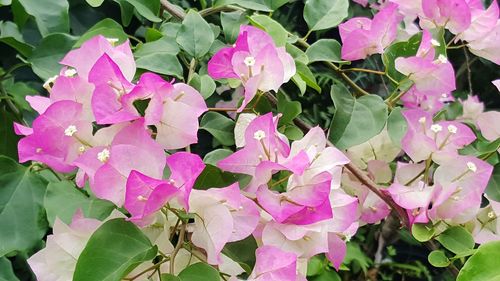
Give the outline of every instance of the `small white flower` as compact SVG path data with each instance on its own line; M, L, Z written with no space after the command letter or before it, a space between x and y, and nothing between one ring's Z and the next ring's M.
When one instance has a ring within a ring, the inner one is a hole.
M41 153L42 152L42 148L36 148L35 152L37 153Z
M433 39L431 39L431 43L432 45L437 47L441 45L437 40Z
M56 76L53 76L47 79L43 85L44 88L48 90L49 89L51 88L51 84L53 84L58 77L58 75L54 75Z
M259 130L255 132L254 135L254 139L258 140L259 141L265 138L266 136L265 132L261 130Z
M110 152L109 150L105 148L106 149L104 149L100 152L97 154L97 158L100 162L104 163L107 162L110 157Z
M65 129L64 133L66 136L70 136L70 137L74 135L77 131L77 129L75 125L70 125Z
M110 44L114 46L119 40L118 38L106 38L106 39Z
M460 199L460 197L458 196L454 196L451 198L455 201L459 201Z
M436 60L433 62L436 64L443 64L448 62L448 60L444 55L440 54Z
M168 183L174 185L175 184L175 180L171 179L170 180L169 178Z
M426 122L426 117L422 117L420 118L419 118L418 122L421 124L425 124Z
M455 134L457 133L458 129L456 126L452 125L448 125L447 128L450 133Z
M76 69L73 69L71 68L64 71L64 76L68 77L72 77L76 75L77 73Z
M470 171L475 172L477 171L477 166L472 162L467 162L467 167Z
M137 195L137 200L142 201L147 201L147 198L143 197L145 196L140 195L138 197Z
M487 213L488 218L492 219L495 218L495 213L492 211L491 211Z
M448 94L446 93L444 93L442 94L441 95L442 98L447 98L448 96Z
M79 153L81 153L85 152L86 149L85 146L81 145L81 147L80 145L78 149Z
M256 61L255 62L255 58L251 56L249 56L244 59L244 64L249 67L254 66Z
M443 129L441 125L437 124L433 124L430 129L435 133L437 133L441 131L443 130L441 129Z

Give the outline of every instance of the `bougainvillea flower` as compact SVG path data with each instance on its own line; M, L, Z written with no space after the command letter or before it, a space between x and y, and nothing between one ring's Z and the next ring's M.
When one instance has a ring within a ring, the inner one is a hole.
M119 206L123 205L125 198L125 191L127 178L133 169L143 174L153 178L161 178L163 174L163 170L165 166L165 156L163 148L152 139L151 136L145 128L143 119L140 119L127 126L117 133L110 146L95 146L86 150L74 163L84 172L89 181L91 189L98 198L109 200Z
M123 102L128 111L136 111L132 103L137 100L150 100L145 111L145 119L146 125L154 125L157 130L156 141L162 145L165 149L177 149L182 148L197 142L197 133L199 126L198 117L208 110L203 98L199 92L190 86L183 83L172 84L164 80L158 75L151 73L145 73L141 77L137 85L132 91L123 98Z
M189 196L196 180L203 170L205 166L201 158L197 155L185 152L177 152L167 158L166 162L171 172L169 180L161 180L152 178L133 170L128 177L126 187L126 191L124 207L129 211L132 216L130 220L137 224L142 226L150 223L154 213L161 209L164 205L172 199L178 199L172 206L180 206L186 210L189 210Z
M96 62L103 54L107 54L117 65L128 81L133 79L136 69L136 65L130 46L128 39L122 44L115 47L111 41L112 41L100 35L98 35L83 43L80 48L70 51L60 62L61 64L69 66L75 69L78 76L87 79L90 71Z
M95 85L95 88L92 96L91 105L97 124L112 124L134 120L140 117L137 112L133 112L124 107L122 100L123 96L127 94L133 89L134 85L127 79L125 77L116 63L106 54L103 54L96 62L89 73L89 82Z
M471 25L471 12L466 0L422 0L422 8L424 16L421 19L421 25L425 28L445 27L454 34L458 34L466 30Z
M500 66L500 46L498 43L500 40L500 20L496 22L495 27L487 34L476 40L468 42L469 49L473 54L491 61Z
M477 118L476 123L482 134L486 139L490 141L494 141L500 138L500 123L497 121L500 120L500 112L496 111L488 111L480 114Z
M401 99L405 108L412 109L420 109L425 111L433 115L439 111L443 108L446 102L454 101L453 95L447 93L443 93L439 95L434 92L429 93L418 91L415 86L412 86L403 96Z
M489 205L481 209L477 214L477 216L466 224L466 228L472 228L471 234L472 234L476 243L481 244L486 243L492 241L496 241L500 239L500 203L486 196L489 201Z
M41 162L60 172L69 172L75 169L73 162L85 147L88 142L91 142L92 134L92 125L84 116L81 104L71 101L59 101L50 105L45 112L34 120L33 124L32 133L19 141L18 145L19 159L20 162L25 162L29 160L33 160Z
M248 280L255 281L270 281L274 280L291 281L305 281L306 279L302 276L300 276L297 270L297 258L295 254L283 251L277 247L271 246L261 246L256 251L256 261L255 266Z
M457 40L458 39L464 40L469 42L480 39L488 35L489 32L493 30L498 20L499 16L499 8L496 0L494 0L490 5L488 9L484 9L481 2L479 5L481 7L476 7L472 6L468 3L470 8L471 14L471 23L469 27L457 36Z
M403 17L397 12L397 4L389 3L375 15L373 19L358 17L353 18L344 23L339 25L339 30L343 45L342 44L341 55L342 59L351 61L365 58L370 55L379 53L383 53L384 49L391 44L396 37L397 33L397 26Z
M240 28L240 33L235 44L231 47L226 47L219 50L211 59L208 63L208 72L211 77L215 79L228 78L240 79L245 89L244 100L238 111L241 111L252 99L256 94L258 90L265 92L273 90L277 91L282 84L287 82L294 75L296 70L293 58L286 52L284 47L276 47L271 37L264 31L254 27L243 24Z
M87 120L91 121L95 121L91 107L91 99L94 88L94 85L88 82L83 78L79 76L71 77L63 76L59 76L55 81L50 91L50 99L52 103L57 101L66 100L70 100L82 104L82 109L83 113Z
M462 103L463 112L461 117L459 118L461 119L470 121L475 122L480 115L484 110L484 104L480 101L479 100L478 96L470 95L469 95L466 100L460 100L461 105Z
M455 223L464 223L474 217L479 210L481 203L483 193L487 185L494 168L488 163L472 156L458 156L444 163L436 169L434 176L434 181L443 187L443 191L436 196L439 202L434 204L429 214L431 219L435 220L440 219L446 219L451 220Z
M192 237L192 241L195 245L204 249L207 253L207 262L211 264L219 264L222 262L220 253L227 242L242 240L251 234L255 229L259 221L260 215L257 207L255 203L241 194L238 183L236 183L224 188L213 188L206 190L193 190L189 199L190 211L196 213Z
M457 155L457 150L469 144L475 140L475 135L469 127L459 122L453 121L441 121L434 123L430 114L424 111L416 109L403 111L403 115L408 123L408 129L402 140L402 148L410 157L413 161L417 162L428 159L431 155L436 162L440 152L445 152L452 155Z

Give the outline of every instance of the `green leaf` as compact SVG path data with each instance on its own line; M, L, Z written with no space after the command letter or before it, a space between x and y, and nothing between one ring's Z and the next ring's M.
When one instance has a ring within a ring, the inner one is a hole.
M44 199L44 204L50 226L54 223L55 218L57 217L67 224L71 223L72 217L78 209L81 209L86 217L95 218L101 220L105 219L115 207L111 202L90 197L86 195L81 191L72 183L68 181L60 181L62 182L49 183Z
M345 149L350 147L367 141L381 132L386 123L388 110L387 106L379 96L373 95L365 96L355 99L343 85L339 83L334 83L331 89L331 97L335 106L335 113L331 124L329 138L339 149Z
M422 242L429 241L433 237L435 233L435 229L432 225L432 223L426 224L419 224L415 223L417 224L413 224L411 231L411 232L413 236L417 241Z
M446 267L450 264L450 260L448 259L443 251L439 250L433 250L428 256L428 260L431 265L435 267Z
M101 6L104 1L105 0L86 0L86 1L89 5L93 7L97 7Z
M488 185L486 189L486 193L488 196L488 198L496 201L500 201L500 165L496 165L494 168L492 175L490 178Z
M4 83L4 87L6 91L13 99L17 106L21 109L27 110L28 111L32 110L31 106L29 104L26 100L26 96L31 95L29 96L37 95L38 92L27 84L22 82L17 82L15 83L10 84Z
M19 30L17 25L15 23L8 21L0 22L0 41L10 46L16 50L22 55L26 57L31 55L33 48L34 47L25 42Z
M313 281L340 281L342 280L338 273L332 270L325 270L321 275L313 276L315 277L308 278L308 280Z
M134 15L134 6L127 2L127 0L114 0L114 2L118 3L118 4L120 8L121 19L122 23L124 26L128 26L130 23Z
M244 13L240 11L235 11L233 12L222 12L220 16L221 20L221 23L226 41L231 44L235 42L237 37L239 33L240 26L248 23L248 19Z
M0 281L20 281L14 273L11 262L5 257L0 257Z
M254 267L256 259L255 252L257 248L257 243L254 237L251 234L250 236L242 240L236 242L232 242L225 244L224 249L223 247L222 253L240 264L245 270L249 275L253 267Z
M307 89L307 85L306 83L297 72L292 78L292 80L296 85L299 89L301 97L305 93Z
M160 7L160 1L158 0L146 0L148 1L140 0L125 0L129 3L136 9L138 13L147 19L152 22L160 22L163 20L156 15L159 13Z
M34 49L32 55L27 59L32 65L33 70L42 80L47 80L48 78L58 74L61 68L59 62L72 47L76 41L75 37L65 34L55 33L43 38L39 46Z
M208 75L201 75L201 76L196 73L195 72L192 78L189 82L189 86L190 85L198 90L201 94L204 99L208 99L215 91L216 87L215 81Z
M161 274L161 281L183 281L178 277L176 276L171 274L163 273L165 274Z
M90 238L78 259L73 277L73 281L93 281L97 280L108 281L119 281L141 263L152 260L156 255L157 251L157 247L152 245L148 237L136 226L132 223L120 218L107 221L94 232Z
M334 62L340 63L338 62L345 62L341 58L341 45L337 40L333 39L320 39L313 44L306 50L306 54L309 59L309 63L321 61Z
M203 157L203 162L207 164L209 164L215 166L217 165L217 162L225 158L233 153L233 151L226 149L217 149L212 151L211 151L205 155L204 159Z
M289 140L297 140L301 139L304 135L304 134L301 129L294 125L285 125L287 126L283 126L284 128L282 131L280 130Z
M134 56L140 58L138 57L143 57L149 55L165 53L173 55L177 55L179 51L178 45L169 38L164 37L157 40L150 42L138 45L134 52Z
M120 41L116 44L120 44L126 41L128 38L127 34L123 30L122 26L118 23L111 19L107 18L97 23L89 29L86 33L82 35L76 43L74 47L78 47L86 41L97 35L101 35L108 38L116 38Z
M297 73L300 77L306 84L308 86L314 89L319 93L321 93L321 87L317 84L316 79L314 75L308 67L304 64L296 61L296 65Z
M219 113L215 112L207 112L202 118L200 124L200 129L203 129L207 131L222 144L228 146L234 145L234 130L235 122L231 119Z
M201 189L203 190L214 187L225 187L230 185L238 181L238 179L236 175L228 172L224 172L215 166L207 163L206 167L204 169L200 175L197 179L194 186L195 189Z
M200 58L206 54L210 49L215 39L213 32L210 26L196 11L190 10L187 14L183 21L181 26L177 34L176 41L181 47L184 50L191 56L198 58Z
M373 262L365 253L356 242L348 242L347 245L347 252L343 263L349 265L349 263L352 267L354 264L358 266L366 273L368 269Z
M325 267L326 265L324 256L316 255L311 258L308 262L307 269L307 277L320 275L321 274L325 271Z
M445 248L452 252L456 254L467 251L474 248L475 243L473 238L471 234L464 228L460 226L453 226L442 233L436 238Z
M282 113L282 117L279 120L279 124L281 125L285 124L292 123L294 118L296 118L302 111L301 103L297 101L290 101L288 97L280 91L277 96L278 102L277 108L278 112Z
M178 275L181 280L190 281L219 281L220 279L218 271L211 266L205 263L196 263L189 266L180 272Z
M15 134L13 126L13 122L17 120L13 116L10 112L0 108L0 136L2 136L2 143L0 146L0 155L4 155L16 160L18 159L17 150L17 144L20 139L20 137Z
M274 42L278 47L285 46L288 36L288 31L279 23L268 16L264 15L254 15L250 17L250 22L254 25L262 29L268 33L272 37Z
M500 281L500 266L498 266L498 262L500 259L500 241L493 241L482 245L477 249L476 253L469 258L460 271L457 277L457 281Z
M67 0L18 0L28 14L34 17L40 32L44 37L52 33L69 33L70 26L69 25L69 15L68 13L69 5Z
M240 6L248 9L266 12L270 12L273 10L264 2L267 0L219 0L213 5L216 6L223 6L232 4L236 4Z
M387 128L389 136L390 137L393 144L398 147L401 147L401 141L405 134L406 134L407 128L407 124L406 120L402 114L401 112L402 108L397 107L399 108L394 108L389 115L387 122Z
M136 60L136 64L137 68L139 68L166 75L174 76L178 78L183 78L183 70L177 56L171 54L165 53L157 53L140 57Z
M294 61L297 61L307 65L308 63L309 65L309 59L305 52L300 49L297 47L289 43L286 43L285 48L286 46L286 52L290 54L293 57Z
M304 11L304 18L308 26L310 31L314 31L332 28L335 27L343 21L348 15L348 11L349 5L348 0L307 0L305 4Z
M1 156L0 157L0 257L14 251L26 251L34 247L45 234L48 227L43 208L43 196L45 192L46 182L39 176L31 172L26 168L18 164L11 159Z
M401 57L408 57L416 55L418 49L420 45L422 34L418 33L410 38L408 41L394 43L387 48L382 56L382 60L385 66L386 73L395 80L399 81L403 80L406 76L398 72L395 68L395 62L396 58Z

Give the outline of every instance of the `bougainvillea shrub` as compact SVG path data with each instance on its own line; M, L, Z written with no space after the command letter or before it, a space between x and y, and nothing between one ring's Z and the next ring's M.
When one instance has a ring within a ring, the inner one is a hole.
M498 1L462 0L389 0L383 1L307 0L131 1L0 0L0 40L3 59L0 71L0 103L2 142L0 161L0 280L81 281L158 280L205 281L388 280L498 280L500 276L500 120L499 105L500 24Z

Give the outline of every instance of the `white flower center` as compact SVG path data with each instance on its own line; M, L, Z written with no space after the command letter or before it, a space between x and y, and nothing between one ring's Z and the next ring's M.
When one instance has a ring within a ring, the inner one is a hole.
M139 195L138 197L137 195L137 200L142 201L147 201L147 198L141 195Z
M444 93L442 94L441 95L442 98L447 98L448 96L448 94Z
M58 77L58 75L54 75L56 76L53 76L47 79L43 85L44 88L48 90L49 89L51 88L51 84L53 84Z
M71 68L64 71L64 76L68 77L72 77L76 75L77 73L78 72L74 69Z
M79 152L81 153L85 152L86 149L85 146L81 145L78 149Z
M114 46L119 40L118 38L106 38L106 39L110 44Z
M426 117L422 117L420 118L419 118L418 122L421 124L425 124L426 120Z
M74 135L77 131L77 129L75 125L70 125L65 129L64 133L66 136L70 136L70 137Z
M470 171L475 172L477 171L477 166L472 162L467 162L467 167Z
M492 211L491 211L487 213L488 218L492 219L495 218L495 213Z
M430 129L435 133L437 133L441 131L443 130L441 129L443 129L441 125L437 124L433 124Z
M104 149L100 152L97 154L97 158L100 162L104 163L107 162L110 157L110 152L109 150L105 148L106 149Z
M437 47L441 45L437 40L433 39L431 39L431 45L436 46Z
M448 62L448 60L444 55L440 54L436 60L433 62L436 64L443 64Z
M265 132L261 130L259 130L255 132L254 135L254 139L258 140L259 141L265 138L266 136Z
M447 128L450 133L455 134L457 133L458 128L456 126L452 125L448 125Z
M246 66L251 67L255 65L255 58L251 56L249 56L244 59L244 63Z

